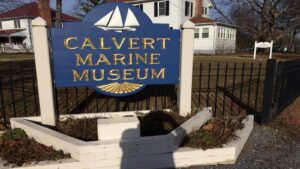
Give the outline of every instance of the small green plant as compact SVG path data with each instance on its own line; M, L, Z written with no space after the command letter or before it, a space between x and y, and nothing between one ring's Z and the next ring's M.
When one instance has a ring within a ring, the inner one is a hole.
M199 136L203 141L205 143L208 145L216 144L217 140L217 139L213 134L206 131L200 131L198 134Z
M4 141L17 140L23 140L28 138L28 137L25 131L19 128L14 128L16 129L13 129L4 133L3 134L0 138L0 141Z

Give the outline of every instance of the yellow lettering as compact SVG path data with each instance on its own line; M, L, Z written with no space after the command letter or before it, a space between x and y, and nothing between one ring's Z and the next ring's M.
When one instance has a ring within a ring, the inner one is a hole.
M114 65L118 65L118 60L122 65L126 65L125 61L124 63L125 55L123 54L115 54L113 55L114 57Z
M145 53L144 56L141 56L141 55L137 53L136 56L136 64L138 65L139 64L139 60L143 62L145 64L147 64L147 55L149 54Z
M132 59L132 55L131 52L128 56L128 65L132 65L133 64Z
M82 81L84 78L85 81L89 81L89 79L88 74L89 70L83 70L83 73L82 71L81 76L76 70L72 70L73 74L73 80L74 82L78 81Z
M147 45L148 46L152 49L154 49L154 46L153 45L155 41L153 38L144 38L143 41L143 49L147 49Z
M104 54L100 54L99 58L96 64L97 66L101 63L106 63L106 65L111 65L111 63L110 62Z
M136 71L137 75L137 79L143 80L147 79L148 75L148 69L146 69L148 68L144 69L144 75L145 76L141 77L141 69L137 69Z
M160 79L165 79L165 68L162 68L159 72L158 74L155 69L150 70L152 71L152 73L151 76L152 74L151 78L153 79L157 78L155 79L162 78Z
M112 40L117 49L120 49L123 45L124 42L126 38L122 38L122 40L118 45L118 41L117 43L116 38L112 38Z
M90 47L90 48L95 50L96 49L90 38L85 38L83 44L82 43L81 49L85 49L86 47Z
M85 59L82 58L80 54L75 54L76 58L76 66L86 65L84 64L88 63L89 66L92 66L93 62L92 64L92 54L88 54L85 58Z
M92 71L92 76L94 81L102 81L104 78L104 70L103 69L99 70L99 75L100 73L99 77L96 77L96 71L94 68Z
M106 50L111 49L113 48L110 46L106 47L105 45L104 38L100 38L99 41L100 39L100 49Z
M139 47L137 46L139 39L140 38L129 38L129 49L139 49Z
M170 38L157 38L158 41L161 41L161 47L162 49L166 49L166 42L167 40L170 41Z
M160 55L160 53L151 53L150 59L150 63L148 64L152 65L156 64L160 64L159 58L158 58Z
M78 40L77 37L68 37L70 38L66 38L64 41L64 45L67 49L74 50L78 48L78 46L70 46L70 41L73 40L77 41Z
M124 69L123 72L123 80L134 80L134 77L133 79L132 74L134 70L132 69Z
M119 80L120 79L119 70L117 69L113 69L109 71L109 75L114 77L115 78L109 77L108 76L108 80Z

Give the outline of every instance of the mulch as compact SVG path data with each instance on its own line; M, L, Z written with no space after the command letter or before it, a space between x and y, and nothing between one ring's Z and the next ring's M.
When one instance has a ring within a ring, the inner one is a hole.
M141 136L151 136L167 134L168 133L179 126L187 120L190 118L188 117L184 117L172 112L158 110L156 111L152 111L147 114L137 113L138 119L140 120L140 124ZM97 120L100 117L96 117L92 118L80 118L82 119L74 118L67 118L66 120L60 121L58 123L56 130L72 137L85 141L94 141L98 140L97 127Z
M181 145L182 147L186 147L199 148L204 149L204 150L212 148L221 147L223 145L236 138L235 131L243 128L244 127L242 123L242 121L246 118L247 114L243 112L237 116L225 117L215 117L210 120L198 130L191 133L185 138Z
M50 161L62 159L66 158L70 158L70 154L64 154L63 151L57 151L50 147L43 145L28 137L25 132L21 129L13 129L13 130L5 132L0 138L0 157L9 163L6 164L14 164L18 166L22 166L25 163L29 163L41 161Z

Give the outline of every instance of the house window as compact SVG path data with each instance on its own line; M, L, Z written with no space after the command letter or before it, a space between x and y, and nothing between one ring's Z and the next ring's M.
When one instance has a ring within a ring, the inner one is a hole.
M222 28L222 39L225 39L225 30L226 29Z
M221 28L218 28L218 39L222 38L221 37Z
M195 29L194 34L194 38L199 38L199 29Z
M139 4L137 5L133 5L138 8L142 11L143 11L143 4Z
M206 7L202 7L202 15L207 15L207 8Z
M167 15L166 14L166 2L159 2L159 16Z
M14 20L14 27L16 28L20 28L20 20Z
M3 29L1 20L0 23L0 30Z
M186 1L185 2L185 16L189 16L190 10L190 2Z
M154 17L161 16L169 16L169 1L163 1L161 2L155 2L154 5Z
M202 31L202 38L209 38L209 28L203 28Z

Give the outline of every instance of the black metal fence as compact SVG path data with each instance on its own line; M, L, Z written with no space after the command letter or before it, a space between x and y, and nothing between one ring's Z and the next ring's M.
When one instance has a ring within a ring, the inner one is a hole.
M292 61L284 61L278 62L276 75L276 79L274 93L272 105L270 113L270 118L273 118L277 116L277 114L284 110L287 106L297 98L300 94L300 60L294 60Z
M69 114L86 113L101 112L124 111L128 111L152 109L164 109L173 107L176 103L176 91L174 85L161 85L157 86L149 86L139 93L130 96L117 98L106 96L95 92L88 88L83 87L79 88L58 88L54 89L55 97L56 112L59 114ZM39 107L38 92L37 88L35 66L34 61L24 61L20 62L0 62L0 122L4 127L8 126L9 118L13 117L30 116L39 115Z
M194 109L200 109L206 106L213 107L214 116L227 116L238 115L242 110L255 115L257 120L264 122L268 121L274 117L295 99L300 93L300 80L298 80L300 73L300 61L278 62L274 60L266 61L229 62L197 61L194 62L193 81L193 90L192 101ZM106 96L95 92L87 88L65 88L55 89L55 94L56 112L59 114L71 114L97 112L126 111L133 110L158 109L172 108L176 107L177 96L176 98L177 88L173 85L162 85L158 86L149 86L139 93L126 97L119 98ZM20 62L0 62L0 123L5 127L9 126L9 118L14 117L39 115L38 94L34 61L24 61Z
M227 116L240 114L239 113L245 109L248 113L257 114L261 113L263 108L263 96L266 73L266 62L202 62L200 63L195 63L193 74L193 96L192 98L194 107L199 108L208 107L208 106L212 107L215 116L222 116L227 115Z

